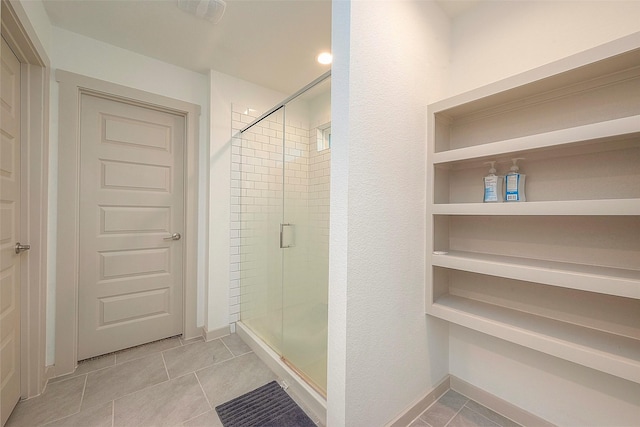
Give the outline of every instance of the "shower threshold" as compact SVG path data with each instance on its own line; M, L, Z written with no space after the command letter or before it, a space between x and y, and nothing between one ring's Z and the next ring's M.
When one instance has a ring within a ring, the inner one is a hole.
M279 359L285 364L292 370L304 381L326 400L326 392L312 380L309 376L299 369L285 357L283 356Z
M285 361L246 326L241 321L236 323L236 332L241 339L248 345L261 360L283 380L289 385L295 400L297 398L301 401L303 405L317 416L323 425L326 425L326 396L317 390L315 386L310 385L311 381L304 379L302 374Z

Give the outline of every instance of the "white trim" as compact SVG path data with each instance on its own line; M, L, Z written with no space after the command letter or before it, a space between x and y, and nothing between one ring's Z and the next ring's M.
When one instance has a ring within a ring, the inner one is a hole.
M78 320L77 307L79 243L78 217L79 213L79 179L80 161L78 136L80 109L80 93L90 93L185 116L186 124L185 181L185 230L183 234L185 242L184 267L184 321L183 338L189 339L203 335L201 329L197 327L197 286L198 206L199 125L200 107L190 103L57 69L55 78L59 83L59 153L57 251L55 360L56 376L64 375L74 371L77 361L77 332Z
M401 427L409 425L445 393L450 389L455 391L497 413L519 424L527 426L553 427L553 424L473 385L452 375L447 375L443 380L424 396L418 400L392 421L385 426L391 427Z
M21 190L22 204L21 236L20 240L31 245L31 250L23 259L23 270L21 288L21 398L29 398L39 395L44 389L47 379L45 367L46 347L46 300L47 244L49 137L49 60L32 27L21 4L2 0L2 35L21 62L21 136L23 153L21 169L23 186Z
M450 389L450 376L448 375L422 397L419 399L387 425L389 427L404 427L409 425L434 403L436 401Z
M206 342L213 340L224 337L230 335L231 331L230 325L228 326L212 330L207 330L204 325L202 328L202 333L204 338Z
M533 414L510 403L471 384L454 376L450 376L451 389L467 397L509 419L524 426L553 427L553 424Z

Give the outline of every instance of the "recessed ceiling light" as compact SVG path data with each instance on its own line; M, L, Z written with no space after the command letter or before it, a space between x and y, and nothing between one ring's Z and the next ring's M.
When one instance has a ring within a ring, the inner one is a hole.
M317 61L321 64L325 65L333 63L332 62L332 54L327 52L322 52L324 53L319 54L317 58Z

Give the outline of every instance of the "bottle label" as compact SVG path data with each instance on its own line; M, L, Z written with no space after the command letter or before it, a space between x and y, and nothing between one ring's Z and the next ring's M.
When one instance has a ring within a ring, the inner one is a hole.
M518 189L519 187L519 180L520 174L512 174L506 176L506 201L518 201L520 198Z
M484 202L497 202L498 200L497 188L498 178L497 176L488 176L484 178Z

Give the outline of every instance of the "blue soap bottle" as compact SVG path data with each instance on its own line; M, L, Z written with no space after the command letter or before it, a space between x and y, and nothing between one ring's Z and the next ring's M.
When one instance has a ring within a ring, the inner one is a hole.
M526 201L525 190L526 175L519 172L519 168L517 164L518 160L524 160L524 158L513 158L512 160L513 164L510 169L510 172L505 175L505 202L522 202Z

